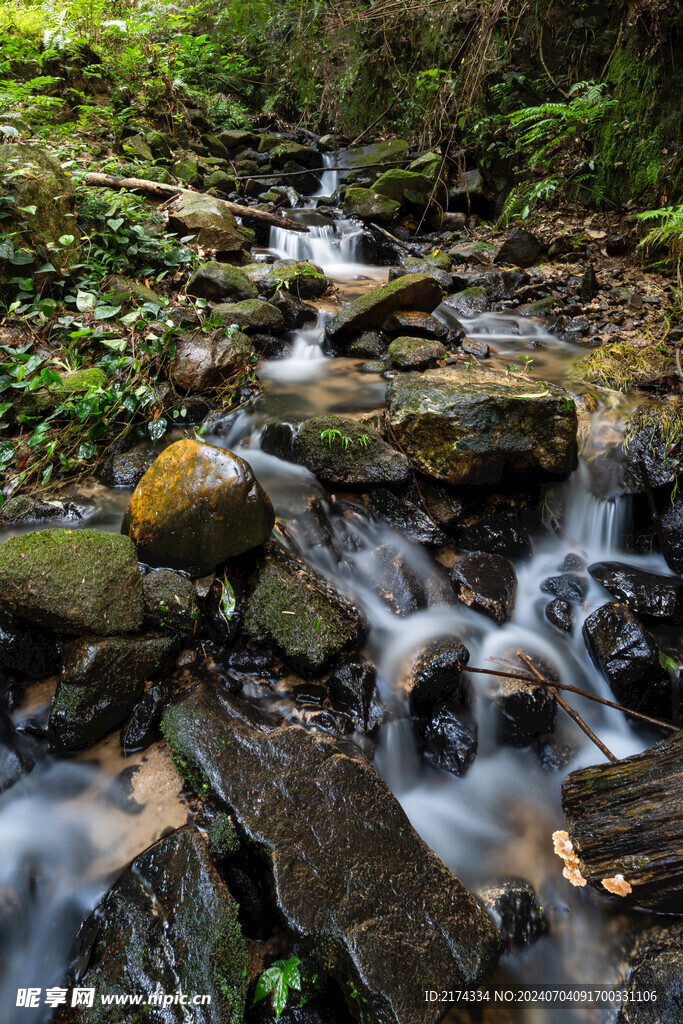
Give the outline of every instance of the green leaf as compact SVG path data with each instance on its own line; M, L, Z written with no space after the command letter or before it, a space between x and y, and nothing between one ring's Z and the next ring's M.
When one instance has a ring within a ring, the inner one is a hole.
M95 294L90 292L80 290L77 292L76 303L77 307L80 312L84 312L94 308L96 303L96 298Z
M17 211L24 212L30 215L35 216L38 208L34 205L30 205L25 207L17 207Z
M257 984L254 997L254 1004L260 1001L268 995L281 978L281 970L276 967L273 967L263 972L260 977Z
M94 318L97 320L104 320L114 318L120 311L122 307L120 306L101 305L94 309Z
M124 222L124 218L109 218L106 222L109 227L115 232L122 226Z
M7 239L0 242L0 259L11 259L15 251L14 246L10 240Z
M124 351L126 347L127 343L126 339L120 338L115 338L111 339L102 339L101 344L110 349L117 351Z
M34 272L37 273L43 273L56 272L56 269L52 263L49 262L44 264Z
M75 240L73 235L69 234L64 234L60 236L59 241L60 245L64 246L68 246L72 244Z
M148 432L151 439L156 442L164 436L168 427L168 422L164 417L160 417L156 420L150 421L148 424Z
M86 460L92 458L97 453L96 445L90 441L84 441L79 447L77 454L77 460Z
M14 444L8 440L0 442L0 467L6 467L12 460L14 458L15 450Z
M297 990L301 990L301 981L299 967L300 961L297 956L291 956L286 964L283 973L283 979L288 987Z

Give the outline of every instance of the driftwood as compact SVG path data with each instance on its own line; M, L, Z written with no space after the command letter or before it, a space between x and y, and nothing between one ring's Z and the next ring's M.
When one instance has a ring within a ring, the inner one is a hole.
M603 891L617 892L626 902L663 913L683 913L683 729L640 754L616 762L587 768L571 773L562 786L562 803L567 819L567 832L578 859L578 867L585 881Z
M184 188L180 186L134 178L123 178L101 173L89 173L83 178L84 183L89 186L141 192L150 197L167 199L176 194L203 194L196 190ZM308 226L291 220L277 217L269 213L240 205L223 199L217 199L229 212L246 220L256 220L280 228L302 232L309 232Z

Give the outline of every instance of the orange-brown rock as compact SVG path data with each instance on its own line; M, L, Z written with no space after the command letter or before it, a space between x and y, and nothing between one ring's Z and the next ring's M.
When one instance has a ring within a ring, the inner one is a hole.
M123 519L122 532L127 533L137 546L139 559L150 564L182 569L194 575L205 575L226 560L264 543L270 535L274 522L274 512L269 497L257 482L248 463L228 450L191 439L184 439L174 443L158 457L139 482L130 500Z

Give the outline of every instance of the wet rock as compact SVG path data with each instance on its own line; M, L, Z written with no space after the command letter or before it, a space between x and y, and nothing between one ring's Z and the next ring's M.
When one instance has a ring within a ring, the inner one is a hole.
M146 749L153 742L159 737L161 722L165 708L171 701L173 694L172 688L167 684L161 684L150 687L136 706L121 732L121 746L126 754Z
M480 286L472 286L464 289L456 294L447 296L444 302L449 310L453 310L456 314L468 317L472 317L483 312L489 308L489 297L486 289Z
M494 263L509 264L525 268L533 265L537 260L543 249L542 243L532 234L521 228L514 228L494 258Z
M532 885L524 879L512 876L508 876L477 890L477 894L494 924L502 936L508 950L512 951L531 944L547 933L546 921L536 893Z
M174 384L182 391L204 391L208 389L218 387L240 370L249 365L254 354L253 343L249 336L234 328L225 329L221 328L206 332L199 330L189 335L182 335L177 338L175 355L170 367L170 376Z
M590 656L607 680L617 702L631 709L658 717L669 718L672 713L672 681L659 662L659 648L652 634L641 625L627 605L607 603L589 615L583 626L583 636Z
M98 475L102 482L111 487L135 487L144 474L158 456L158 452L148 448L139 448L113 455L104 463Z
M143 579L145 617L149 624L157 628L194 634L197 629L200 615L194 586L190 579L170 570L162 569L147 574Z
M402 258L402 266L391 268L389 274L390 283L409 274L424 274L430 276L441 288L443 293L447 294L454 290L454 278L450 273L441 269L427 258L408 256Z
M222 303L214 307L212 315L221 317L226 326L234 325L245 332L271 332L276 334L281 333L286 329L285 320L281 311L269 302L252 299L236 303Z
M484 178L477 168L459 173L457 177L457 184L448 189L448 196L451 204L456 204L460 201L464 201L469 202L472 197L485 198Z
M568 572L579 572L586 568L586 561L583 556L575 552L568 552L565 556L562 562L558 567L559 571L563 573Z
M400 446L415 468L426 475L451 484L481 484L497 482L509 473L534 470L558 474L567 474L575 466L577 449L577 415L574 402L563 388L519 374L507 374L478 367L453 366L402 375L389 384L386 391L389 424Z
M423 742L422 757L426 763L437 769L457 775L463 775L471 765L477 753L478 734L476 722L472 715L464 711L461 706L452 706L446 703L437 706L423 727Z
M228 450L191 439L176 441L165 449L138 484L125 511L122 528L134 541L141 559L149 564L182 569L196 576L206 575L227 559L263 544L269 536L275 521L271 501L256 480L249 464Z
M390 315L381 325L382 331L388 334L432 339L442 341L448 337L449 332L446 326L429 313L410 310L406 311L399 311Z
M630 992L631 998L620 1006L615 1024L675 1024L683 1019L683 924L679 921L671 920L667 923L655 925L633 939L627 955L627 976L619 986ZM644 992L655 993L656 999L642 1000Z
M589 264L582 278L580 286L580 297L583 302L590 302L598 291L599 286L593 265Z
M208 262L193 273L188 282L186 290L188 295L207 299L213 302L241 301L256 298L258 293L256 287L240 268L225 263L213 262Z
M313 299L322 295L329 289L331 282L324 274L321 267L306 261L280 260L270 264L259 263L246 266L245 272L260 294L268 300L278 291L285 289L299 300Z
M308 469L325 484L355 486L405 483L410 473L407 458L391 447L374 431L361 422L342 416L316 416L305 421L294 438L292 448L294 459Z
M236 179L233 174L229 174L222 170L218 169L207 175L204 181L204 188L222 193L228 197L236 189Z
M458 549L464 551L476 551L502 555L508 558L529 559L532 555L532 546L527 532L521 523L498 520L481 520L471 526L462 533L458 542Z
M645 571L633 566L618 562L598 562L589 566L588 571L592 577L621 602L629 606L634 613L642 617L658 619L674 619L678 614L683 591L683 580Z
M375 516L393 526L414 543L435 546L444 544L447 537L419 500L416 492L414 501L404 495L398 495L386 488L379 487L370 493L369 506Z
M512 617L517 591L517 578L514 568L507 559L497 554L481 553L471 553L466 555L455 564L451 571L451 580L456 597L467 606L486 615L501 625Z
M441 301L442 293L440 286L433 278L425 274L409 274L382 286L378 287L354 300L342 309L340 313L327 323L325 330L327 336L334 345L344 344L352 339L358 332L368 328L380 327L388 316L401 310L407 310L431 313Z
M670 502L659 519L659 526L665 541L665 545L663 553L669 567L676 572L683 573L683 500L679 495L674 500Z
M473 984L490 971L501 947L497 933L475 900L418 837L384 782L364 759L342 752L334 741L320 733L274 725L231 698L220 700L205 689L167 710L162 728L178 765L189 778L204 781L209 795L219 807L229 810L248 837L264 851L283 919L296 934L315 935L326 962L330 952L371 1008L377 1024L437 1024L443 1010L426 1008L422 991L425 956L435 988L464 983ZM372 807L373 828L358 827L366 808Z
M230 210L223 201L207 194L187 192L181 194L174 209L169 215L168 226L169 230L183 237L192 236L191 241L202 248L214 250L220 253L240 253L246 246L246 238Z
M349 356L358 356L363 358L376 359L384 355L387 349L387 340L383 335L376 331L365 331L357 338L352 342L348 349Z
M423 502L429 514L446 532L451 533L458 529L463 512L462 503L446 488L427 480L420 482L420 491Z
M385 141L378 142L367 145L354 145L347 148L343 153L344 165L352 169L357 169L365 167L374 168L379 165L403 160L411 150L410 142L400 139L393 139Z
M372 733L381 723L384 712L376 686L376 670L372 663L359 657L345 659L331 673L328 684L328 691L331 701L351 715L355 727L359 732Z
M484 288L492 301L510 300L518 289L530 283L531 277L522 269L508 270L500 270L493 268L468 271L459 271L455 277L456 290L462 290L467 288L478 287Z
M299 329L305 323L316 319L317 313L314 307L307 305L295 296L284 290L279 289L270 297L270 304L279 310L282 314L287 330Z
M429 201L433 188L433 182L427 177L418 172L397 168L391 168L380 175L373 185L372 190L395 201L401 205L410 204L422 207L426 206Z
M58 662L58 653L55 637L45 629L37 630L4 612L0 612L0 674L5 673L22 679L38 677L49 674L56 670Z
M574 573L565 573L559 576L549 577L540 584L540 588L543 592L551 594L573 604L582 604L588 592L588 585L585 578Z
M496 677L491 692L496 711L496 728L498 743L519 747L528 746L540 737L554 732L556 717L556 703L548 689L541 684L527 683L521 680ZM548 679L558 681L557 673L547 662L537 657L530 658L537 669ZM520 674L529 675L528 669L520 664Z
M561 598L556 598L545 605L544 613L547 620L560 631L566 633L571 633L573 627L574 617L574 613L572 605L567 601Z
M473 338L466 338L462 343L461 347L463 352L467 355L471 355L478 359L485 359L490 357L490 348L488 344L481 339Z
M462 706L468 701L468 692L462 677L462 667L469 662L469 651L463 644L452 638L441 638L424 645L408 665L398 685L398 693L408 701L412 715L424 718L430 718L434 708L443 703Z
M75 521L84 519L91 508L70 502L64 502L57 499L43 499L27 495L14 495L5 502L0 510L0 523L27 522L37 522L49 520Z
M427 606L427 598L424 582L414 567L400 550L388 544L380 544L372 553L372 570L368 577L373 579L372 589L393 611L396 615L405 616Z
M446 349L439 341L412 337L399 337L394 339L388 347L388 352L392 363L397 369L408 370L419 369L434 365L446 355Z
M61 679L51 705L49 724L51 734L58 747L73 750L90 746L124 721L142 695L146 679L161 671L178 645L173 637L152 634L126 637L84 637L63 642Z
M273 545L268 545L265 556L248 581L244 629L247 636L256 643L272 645L293 665L310 674L320 671L344 650L358 646L364 635L364 628L357 610L323 577L301 561Z
M10 538L0 545L0 608L29 621L69 635L90 632L105 635L135 631L141 626L143 614L143 590L134 546L128 538L104 531L51 529L37 531Z
M33 762L11 745L7 743L4 739L0 738L0 795L10 788L24 776L33 766Z
M346 190L343 207L345 215L352 217L357 217L363 220L376 221L380 223L390 223L398 216L401 204L369 188L351 187Z
M192 1019L199 1024L242 1024L248 977L248 952L238 924L236 903L212 862L200 832L186 825L138 856L115 884L81 930L85 940L94 935L86 972L78 984L111 994L178 992L209 994L211 1005L192 1008ZM131 1024L131 1010L127 1005L100 1005L96 1002L94 1008L78 1007L63 1010L59 1019L67 1024ZM174 1005L163 1008L146 1007L145 1020L152 1024L185 1024L188 1007Z

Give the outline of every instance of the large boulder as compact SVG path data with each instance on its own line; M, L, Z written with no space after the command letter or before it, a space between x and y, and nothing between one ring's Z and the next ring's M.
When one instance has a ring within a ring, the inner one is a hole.
M29 234L15 236L10 244L17 250L24 244L32 249L37 241L43 246L57 247L60 251L57 265L68 267L76 257L80 246L80 232L76 218L76 192L73 180L64 173L57 159L39 147L17 143L3 144L0 153L0 169L11 172L8 188L14 200L12 217L27 222ZM9 277L21 272L5 264L3 256L0 267ZM0 213L0 229L8 234L14 230ZM66 236L72 240L60 242Z
M425 338L419 338L407 336L401 336L394 339L387 348L393 366L401 370L414 370L436 365L446 354L446 350L443 344L436 340Z
M250 363L254 351L251 339L235 327L230 326L206 332L199 330L187 335L180 335L176 341L176 352L170 367L170 375L173 382L181 391L188 392L192 391L199 392L219 386Z
M401 139L394 139L360 146L353 145L344 150L341 157L345 166L354 169L366 167L376 167L382 164L401 160L406 158L411 149L410 143Z
M158 635L141 635L120 637L81 637L62 642L62 666L60 683L52 701L49 724L51 734L58 747L74 750L92 745L126 719L143 693L145 681L160 670L177 644L173 637Z
M683 594L683 582L680 578L651 573L634 566L623 563L606 561L593 563L588 568L589 574L619 601L624 603L635 613L646 618L671 620L679 618L682 610Z
M295 727L276 725L229 696L218 697L205 687L167 710L162 727L176 763L185 777L233 815L234 820L260 850L271 873L279 909L289 929L312 940L325 966L331 957L357 991L361 1012L380 1024L438 1024L444 1008L424 1001L425 965L429 966L429 986L438 989L474 986L492 970L502 945L499 935L475 899L417 835L385 783L364 758L341 750L331 738Z
M299 300L306 300L318 297L324 294L330 286L331 282L324 274L322 268L309 261L280 260L270 264L251 264L244 268L244 272L257 289L259 294L268 299L274 298L276 292L283 289Z
M0 681L4 674L21 679L40 677L56 670L58 662L58 653L55 637L44 629L34 629L5 612L0 612Z
M511 619L517 595L517 577L513 566L507 559L500 555L481 552L475 552L466 555L455 564L451 571L451 580L456 597L465 605L492 618L497 624L501 625Z
M424 207L429 201L433 188L433 183L428 177L416 172L399 168L393 168L384 172L375 182L372 187L373 191L402 205L406 203Z
M377 221L383 223L391 223L398 215L400 211L400 203L369 188L351 187L345 192L343 208L346 215L350 217L357 217L363 220Z
M357 610L335 590L327 580L300 560L272 544L249 580L244 629L250 639L276 648L291 664L308 673L320 672L336 656L346 649L357 647L364 637L364 627Z
M257 288L240 268L231 265L212 261L203 265L191 275L187 285L187 294L219 303L229 300L238 301L257 298Z
M182 193L169 217L169 230L183 237L189 235L193 244L222 253L240 252L246 245L246 238L225 202L208 194L196 193Z
M583 636L590 656L605 677L617 701L624 706L636 711L669 719L672 714L672 698L673 684L668 674L660 665L658 644L650 632L645 629L626 605L608 603L599 608L586 618L583 628Z
M270 535L274 522L274 512L269 498L257 482L249 464L228 450L191 439L184 439L174 443L163 452L141 479L132 495L124 515L122 530L134 541L141 559L150 564L186 570L193 575L205 575L225 560L264 543Z
M520 267L528 267L534 264L543 250L543 245L534 235L523 229L516 227L511 232L494 258L494 263L509 264Z
M270 332L278 334L284 332L286 327L283 313L274 305L268 302L255 299L234 303L222 303L213 308L212 315L221 317L225 325L234 325L246 332Z
M402 375L390 383L386 391L389 423L398 443L416 469L431 477L452 484L485 484L499 481L509 473L536 470L556 474L567 474L575 467L577 455L577 415L574 402L563 388L516 373L507 374L478 367L453 366Z
M388 316L401 310L411 310L431 313L442 300L442 290L434 278L426 274L408 274L385 285L378 287L354 300L342 309L326 326L326 334L331 341L336 344L349 342L358 332L367 328L380 327Z
M143 589L134 546L128 538L107 532L91 530L47 529L12 537L0 545L0 607L24 619L66 634L92 633L106 635L135 631L141 626L143 615Z
M206 995L211 999L206 1005L146 1005L140 1017L127 1003L104 1005L97 999L93 1007L66 1007L57 1013L58 1024L128 1024L145 1019L146 1024L185 1024L190 1018L193 1024L242 1024L249 976L249 956L237 918L238 906L211 859L202 835L191 826L184 826L139 855L114 884L81 931L87 944L82 953L88 968L78 984L112 995L175 993Z
M306 420L298 431L293 442L293 453L295 460L305 466L324 484L356 486L405 483L408 479L410 471L407 459L389 445L375 432L357 420L339 416L317 416Z

